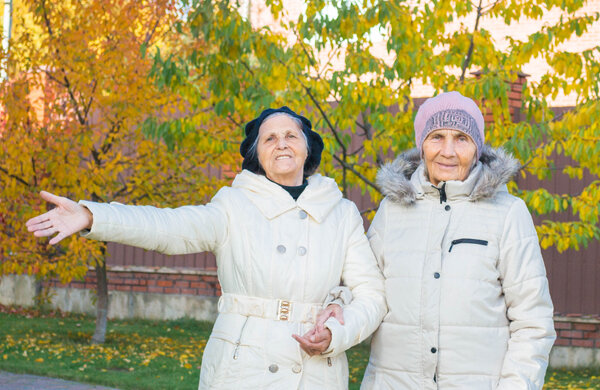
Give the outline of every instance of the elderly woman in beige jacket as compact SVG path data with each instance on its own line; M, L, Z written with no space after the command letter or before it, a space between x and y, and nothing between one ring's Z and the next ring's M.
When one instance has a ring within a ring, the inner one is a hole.
M416 149L401 155L392 163L382 168L378 175L378 182L385 195L368 233L369 240L386 279L386 295L390 311L373 337L370 358L361 389L424 389L521 390L542 388L550 350L554 340L553 309L537 235L530 214L522 200L508 193L506 183L518 170L518 162L501 149L493 149L484 145L484 122L481 112L473 101L453 91L427 100L420 108L415 118Z
M401 155L393 162L382 168L378 175L378 183L385 196L368 231L369 240L386 279L386 295L389 311L372 340L370 357L361 390L415 390L419 389L462 390L525 390L542 388L550 350L554 340L553 309L537 234L526 206L522 200L508 193L506 183L520 169L517 161L501 149L493 149L484 145L484 122L481 112L474 102L456 92L448 92L427 100L419 109L414 121L416 148Z
M246 137L241 146L244 170L238 174L230 187L222 188L208 205L163 209L145 206L126 206L114 203L104 204L82 201L78 203L43 192L43 198L55 204L56 208L27 222L28 229L38 236L56 235L49 243L54 244L69 235L88 228L84 235L90 238L127 244L171 254L211 251L216 254L219 279L223 292L218 305L219 314L203 355L199 389L346 389L348 385L348 367L344 350L361 341L375 330L386 312L382 276L364 233L361 216L353 203L343 198L334 180L314 173L319 164L323 147L321 137L311 129L310 121L286 107L265 110L245 127ZM316 316L328 296L342 281L352 290L353 301L345 306L345 323L343 327L335 318L328 318L326 328L314 328Z

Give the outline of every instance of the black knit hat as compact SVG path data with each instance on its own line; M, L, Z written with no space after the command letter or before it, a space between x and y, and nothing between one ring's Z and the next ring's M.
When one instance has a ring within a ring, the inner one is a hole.
M254 173L263 173L256 152L252 155L248 155L249 150L254 143L258 135L259 129L265 118L272 114L282 112L300 120L302 124L302 131L306 136L308 143L308 156L304 165L304 177L309 176L315 172L319 165L321 160L321 156L324 146L321 136L312 130L311 122L305 117L297 114L286 106L276 109L270 108L262 111L260 115L246 124L245 129L245 133L246 137L240 145L240 154L244 157L242 169L246 169Z

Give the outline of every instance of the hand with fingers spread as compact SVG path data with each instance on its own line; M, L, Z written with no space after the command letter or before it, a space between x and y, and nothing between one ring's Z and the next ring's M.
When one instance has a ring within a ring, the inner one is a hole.
M93 217L90 211L76 202L64 197L57 196L45 191L39 193L44 200L57 206L49 211L36 217L32 218L26 222L27 229L37 237L45 237L55 235L49 242L52 246L63 239L82 230L91 228Z
M291 336L299 343L301 348L310 356L319 355L327 350L331 342L332 336L331 331L327 328L317 329L316 325L315 327L306 333L302 336L294 334Z

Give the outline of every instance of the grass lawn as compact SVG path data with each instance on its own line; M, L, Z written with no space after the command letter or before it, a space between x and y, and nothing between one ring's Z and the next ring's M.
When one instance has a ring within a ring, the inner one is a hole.
M197 389L201 357L213 323L192 320L162 321L158 322L141 320L109 321L106 342L102 347L89 344L94 328L94 319L80 315L53 313L43 315L34 311L0 306L0 370L49 376L115 387L123 390L132 389ZM545 389L600 389L600 369L589 370L567 371L552 370L547 373ZM350 371L350 389L357 390L368 359L369 349L367 345L358 345L348 352Z

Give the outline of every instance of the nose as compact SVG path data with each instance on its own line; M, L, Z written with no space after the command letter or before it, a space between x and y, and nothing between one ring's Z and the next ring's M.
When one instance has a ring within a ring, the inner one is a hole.
M287 147L287 143L285 137L282 137L278 139L277 146L280 149L285 149Z
M441 154L446 157L451 157L455 155L455 146L453 137L446 137L443 142L442 145L441 150Z

